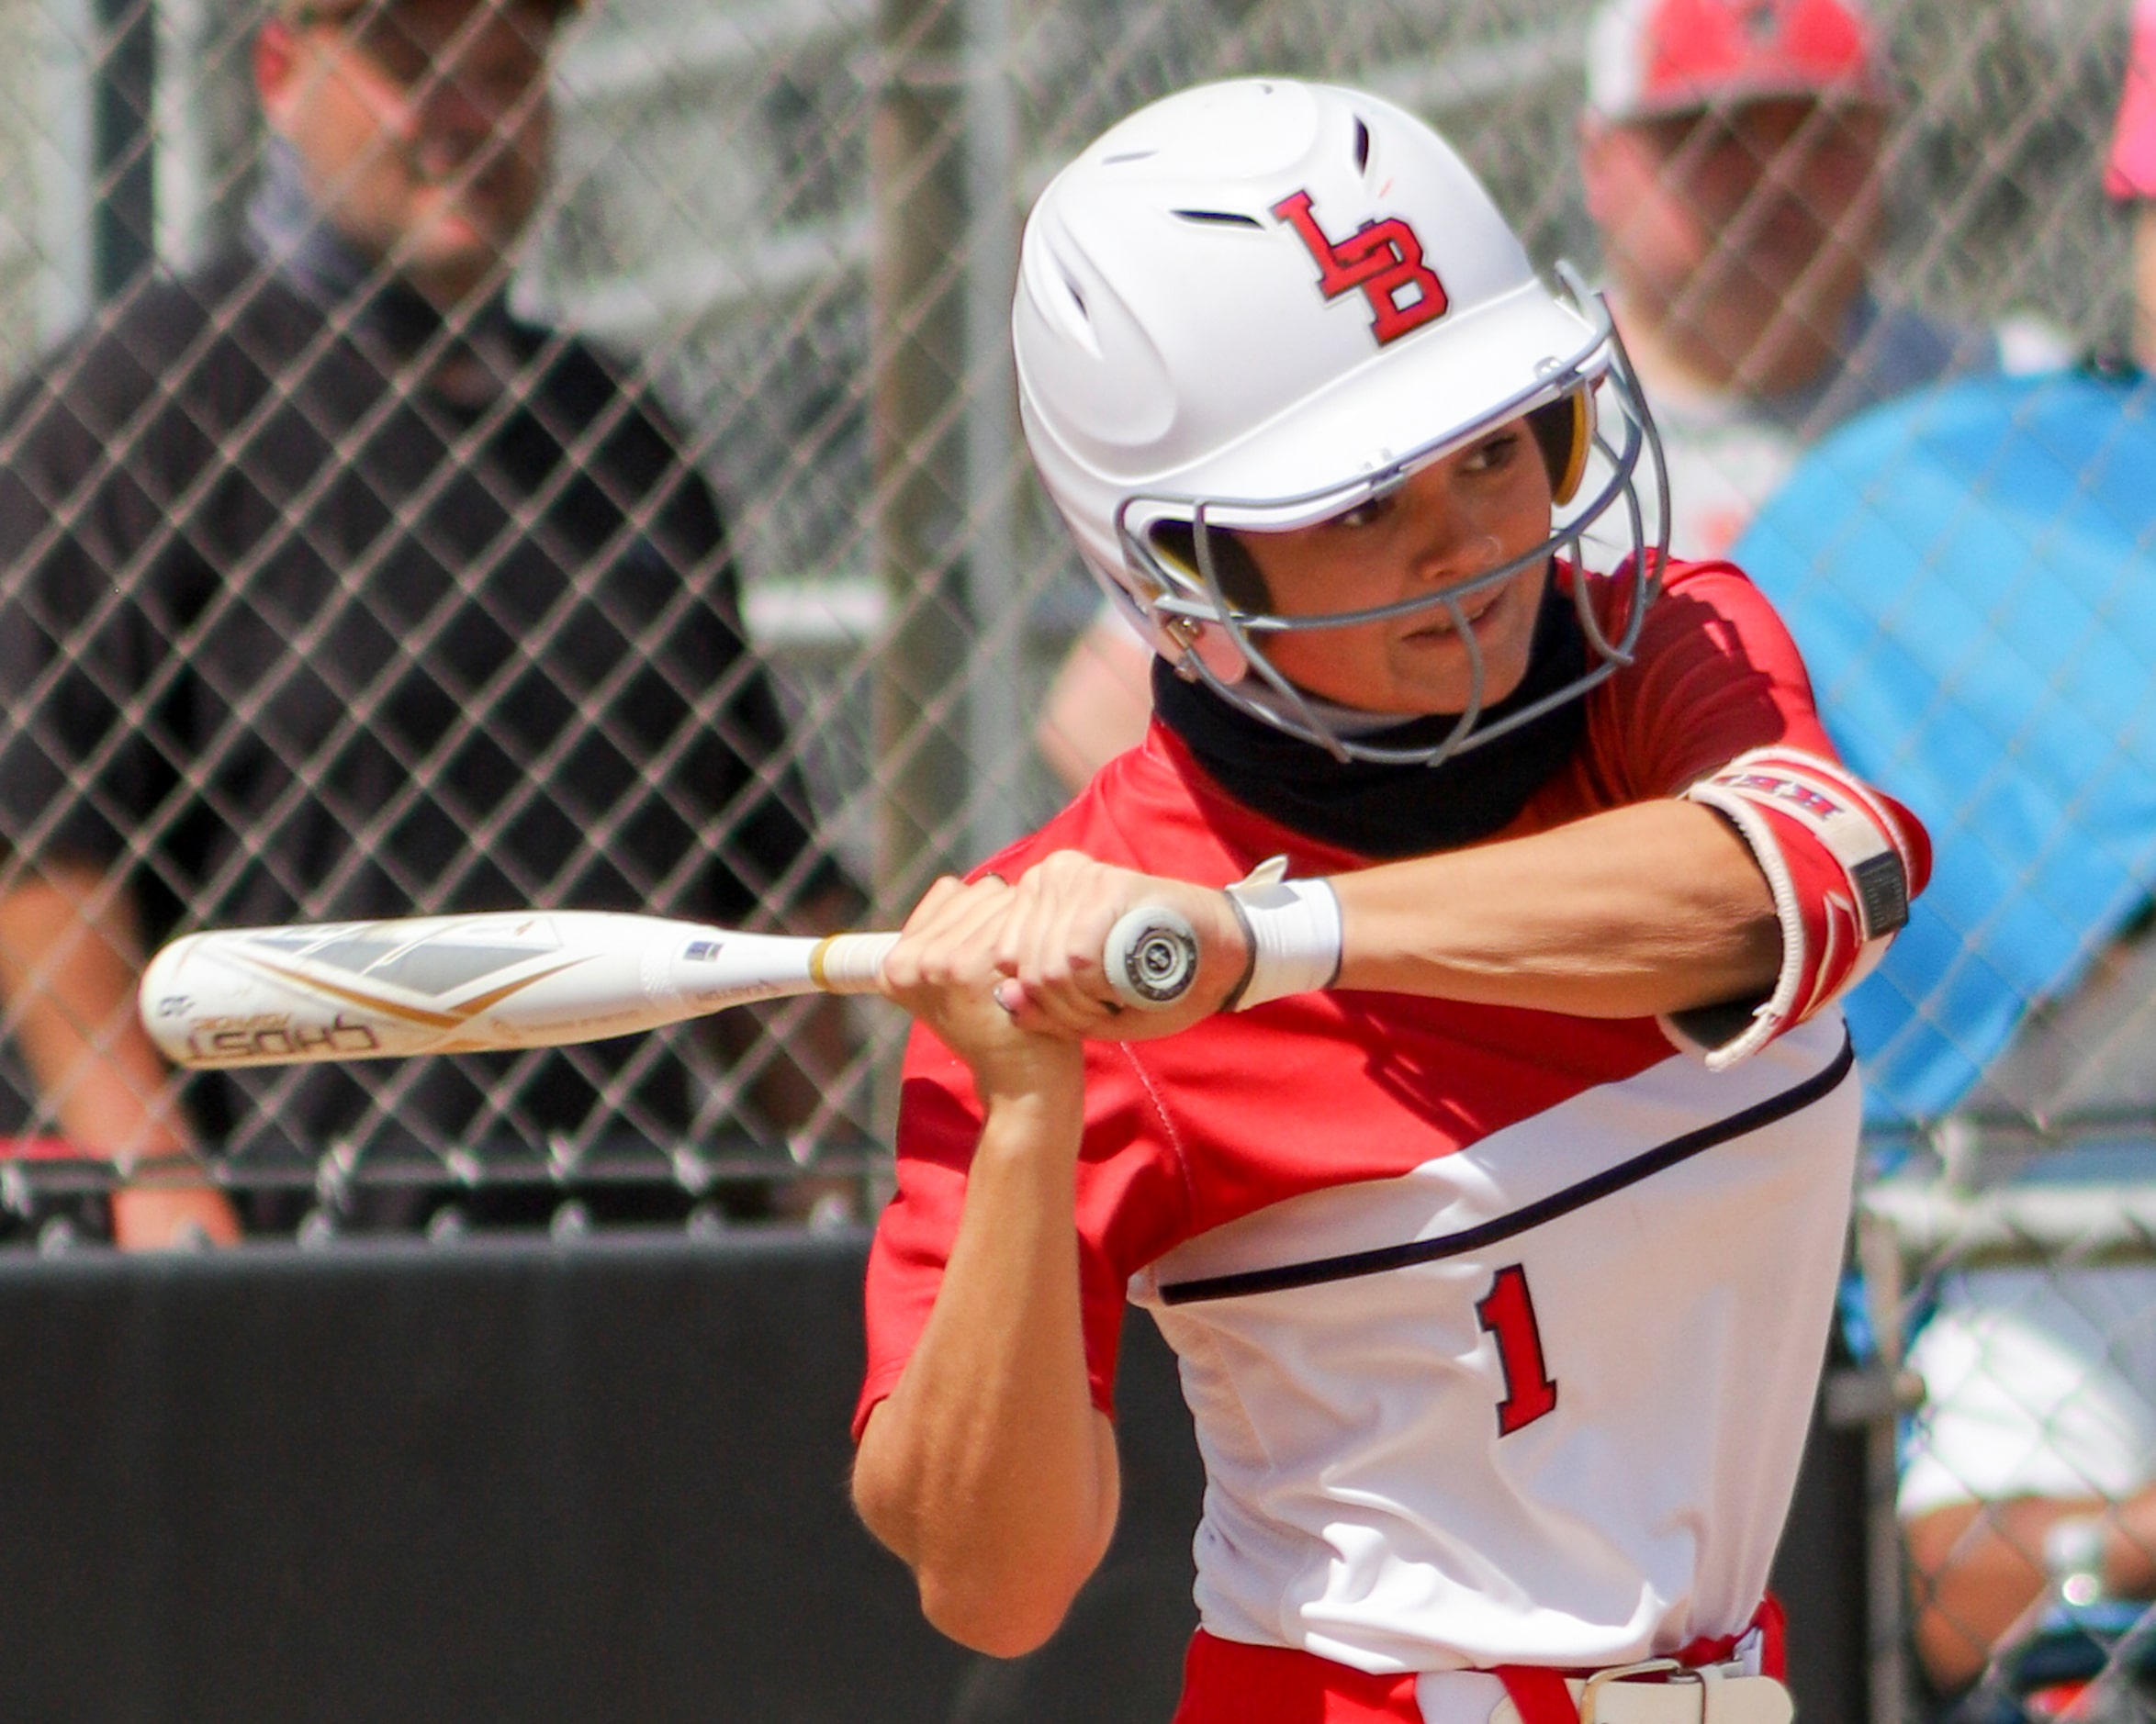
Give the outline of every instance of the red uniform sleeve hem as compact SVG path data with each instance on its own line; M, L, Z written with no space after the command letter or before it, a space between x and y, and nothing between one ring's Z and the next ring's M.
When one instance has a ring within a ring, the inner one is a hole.
M851 1423L850 1433L852 1441L858 1447L870 1417L877 1405L893 1393L904 1367L902 1361L887 1369L871 1371L865 1381Z

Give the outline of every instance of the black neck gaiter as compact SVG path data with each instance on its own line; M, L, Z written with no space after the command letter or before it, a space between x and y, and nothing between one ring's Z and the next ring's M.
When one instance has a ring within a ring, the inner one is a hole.
M1450 848L1488 837L1510 824L1535 791L1569 763L1585 735L1583 702L1570 700L1512 732L1450 756L1435 767L1339 761L1320 746L1291 736L1224 700L1200 683L1185 680L1157 658L1151 670L1156 711L1209 774L1241 804L1304 835L1373 858L1393 858ZM1589 649L1571 599L1553 583L1544 597L1525 677L1518 690L1485 713L1483 722L1497 722L1585 676ZM1356 737L1361 743L1395 749L1435 746L1450 733L1457 715L1432 715Z

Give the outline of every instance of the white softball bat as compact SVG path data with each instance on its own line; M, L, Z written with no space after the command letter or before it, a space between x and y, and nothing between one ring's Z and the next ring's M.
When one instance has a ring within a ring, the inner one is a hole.
M145 1030L164 1056L183 1068L217 1069L528 1048L612 1038L762 1000L818 991L849 995L879 991L881 962L900 937L894 933L849 933L817 938L753 934L631 912L524 911L199 932L173 941L153 956L140 983L138 1007ZM1166 1008L1185 994L1197 968L1197 942L1188 921L1165 906L1130 911L1111 929L1102 957L1112 986L1124 1003L1142 1011Z

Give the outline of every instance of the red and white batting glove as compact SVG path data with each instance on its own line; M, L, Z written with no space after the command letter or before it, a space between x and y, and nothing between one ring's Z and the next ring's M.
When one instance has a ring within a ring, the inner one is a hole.
M1837 762L1795 748L1771 746L1747 752L1683 792L1683 797L1721 812L1743 836L1768 880L1781 929L1782 964L1771 994L1731 1024L1728 1007L1670 1014L1660 1022L1679 1048L1702 1053L1711 1069L1734 1064L1849 991L1871 970L1908 916L1909 903L1928 879L1931 850L1922 825L1901 804L1861 783Z

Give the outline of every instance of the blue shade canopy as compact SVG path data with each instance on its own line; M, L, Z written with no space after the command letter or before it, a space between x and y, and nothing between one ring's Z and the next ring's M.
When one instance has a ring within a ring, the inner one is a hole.
M1811 451L1733 554L1782 611L1805 655L1831 735L1857 770L1905 801L1927 823L1937 853L1933 882L1880 968L1848 1001L1850 1021L1869 1073L1874 1122L1935 1116L1962 1099L2035 1002L2062 993L2156 888L2156 383L2080 372L1971 381L1906 397L1858 418Z

